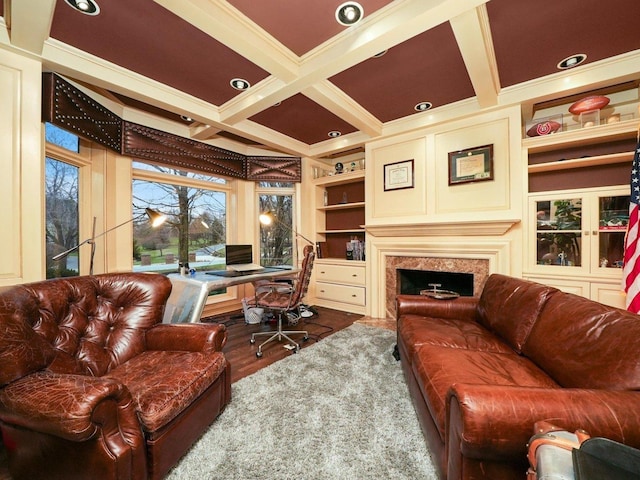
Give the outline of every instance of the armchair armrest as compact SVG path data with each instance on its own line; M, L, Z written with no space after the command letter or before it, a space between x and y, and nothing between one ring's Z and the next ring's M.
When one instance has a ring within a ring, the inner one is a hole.
M152 350L186 351L203 352L208 353L222 350L227 341L226 328L223 324L190 323L188 324L158 324L147 331L146 336L147 349Z
M535 422L545 420L570 432L582 428L593 436L601 436L640 448L640 392L553 388L544 388L456 384L450 390L447 397L447 416L448 422L447 441L450 454L459 448L458 455L475 458L491 458L520 457L526 453L526 444L532 435Z
M59 374L47 372L37 372L15 381L0 390L0 417L4 422L35 431L45 433L73 441L80 442L88 440L101 430L105 432L103 437L117 443L116 437L120 437L131 447L144 446L144 440L131 395L127 388L112 379L79 375Z
M479 301L479 297L460 297L449 300L441 300L421 295L398 295L396 298L396 318L406 314L420 315L438 318L457 319L473 321L477 321L477 306Z

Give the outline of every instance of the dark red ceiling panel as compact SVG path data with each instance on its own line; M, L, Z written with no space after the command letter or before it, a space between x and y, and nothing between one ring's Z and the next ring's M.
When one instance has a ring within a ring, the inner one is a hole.
M382 56L369 59L331 78L332 82L380 120L385 122L403 117L415 113L414 107L418 102L429 101L436 107L475 96L475 94L453 34L450 24L446 23L432 29L390 49Z
M151 0L112 0L100 2L101 12L98 16L88 16L74 10L61 0L57 2L51 32L52 37L116 64L195 96L216 105L221 105L239 93L228 84L233 77L241 77L254 84L265 78L268 74L263 70Z
M346 0L304 0L227 0L231 4L284 45L299 56L304 54L348 28L337 23L335 16L335 10ZM393 0L358 0L363 9L365 17L373 13Z
M557 65L561 60L578 53L587 54L586 64L640 48L640 31L638 26L640 17L640 0L538 0L534 2L507 0L492 0L486 3L502 88L558 72Z
M335 130L339 131L343 134L353 133L357 130L346 122L303 95L297 94L281 103L253 116L251 120L307 144L312 144L329 139L328 132Z

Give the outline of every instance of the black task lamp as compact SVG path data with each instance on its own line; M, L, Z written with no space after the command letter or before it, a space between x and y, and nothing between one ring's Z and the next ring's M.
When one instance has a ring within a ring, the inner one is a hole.
M260 223L266 226L270 225L275 222L283 226L288 229L297 237L301 237L310 244L314 247L314 243L311 240L299 233L289 225L281 221L270 211L265 212L260 214L259 219Z
M161 225L166 221L167 217L163 214L146 207L145 212L107 230L98 235L95 235L95 230L96 218L94 217L93 221L92 236L73 247L51 258L55 261L62 259L72 252L78 249L85 244L91 244L90 269L89 275L93 275L93 268L95 252L95 240L120 227L146 216L148 216L151 226L155 228Z

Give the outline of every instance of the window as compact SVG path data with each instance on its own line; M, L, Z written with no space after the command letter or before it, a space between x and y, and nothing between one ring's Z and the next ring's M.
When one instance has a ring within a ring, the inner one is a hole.
M151 208L167 215L168 219L161 227L154 229L143 219L134 223L133 250L134 255L133 266L134 271L176 272L180 263L187 263L198 270L203 270L224 268L225 263L224 252L226 241L226 218L228 186L224 179L134 161L133 200L133 216L137 217L144 213L144 208Z
M261 182L258 187L258 204L260 213L270 212L275 220L271 225L260 225L259 235L260 239L260 262L262 266L283 265L293 265L295 260L295 240L293 230L293 209L294 191L293 184L287 183L269 183Z
M71 252L66 256L53 261L53 257L76 246L79 242L79 232L81 176L81 169L88 164L80 153L80 142L78 136L65 131L47 122L45 127L46 150L45 169L46 265L46 278L77 276L80 272L79 261L81 253L77 250Z
M78 196L79 168L61 161L47 157L45 175L46 244L46 261L47 265L46 278L66 277L79 275L79 262L78 251L72 252L67 256L55 261L53 257L73 247L79 243L79 200Z

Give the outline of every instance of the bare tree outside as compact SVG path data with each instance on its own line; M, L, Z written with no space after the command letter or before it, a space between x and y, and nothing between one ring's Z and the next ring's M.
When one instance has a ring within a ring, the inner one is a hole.
M79 240L79 168L68 163L47 156L45 160L45 203L46 233L46 278L52 278L66 276L74 276L79 274L78 251L55 262L52 257L78 244ZM77 136L47 123L45 130L46 141L77 153L79 149L79 140Z
M169 217L167 221L160 229L151 229L145 224L134 225L134 258L139 254L139 262L133 262L137 270L175 270L178 263L189 263L192 267L197 263L198 269L213 268L224 265L223 251L226 240L226 193L217 190L183 185L182 182L170 183L134 180L133 185L133 194L134 210L148 208L156 209ZM145 164L144 168L184 178L212 181L214 187L217 179L206 176L160 166Z
M294 237L292 228L293 214L293 196L286 194L261 194L259 197L259 204L260 212L271 212L272 216L277 220L270 225L260 225L260 251L261 257L260 261L263 266L284 265L293 265L294 259ZM278 186L278 184L272 186Z

